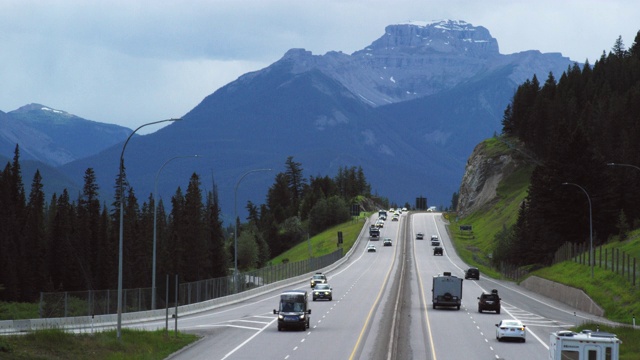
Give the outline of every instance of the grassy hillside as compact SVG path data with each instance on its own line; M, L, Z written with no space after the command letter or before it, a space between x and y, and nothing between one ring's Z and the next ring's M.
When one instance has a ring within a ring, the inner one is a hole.
M517 221L518 208L526 196L530 177L534 166L529 166L517 170L507 177L503 178L496 190L496 199L482 208L463 218L456 218L450 219L449 233L454 241L454 247L461 258L467 263L477 265L482 271L495 277L500 275L491 268L490 260L493 249L495 236L504 226L509 227ZM485 152L487 156L494 156L512 151L503 143L493 138L485 141ZM460 225L472 225L472 231L460 231Z
M333 227L311 238L307 241L298 244L292 248L276 257L271 260L271 264L278 264L284 262L294 262L304 260L310 257L317 257L331 253L337 249L338 232L341 231L343 234L343 250L345 254L349 251L355 242L363 226L368 215L363 213L359 218L350 221Z
M502 277L495 269L491 268L491 254L493 250L495 236L503 227L513 225L517 219L518 209L522 201L526 197L529 180L533 167L523 168L504 178L497 189L497 198L486 206L464 218L449 217L450 222L449 229L456 250L463 260L469 264L478 266L484 274L498 278ZM535 271L530 274L581 289L605 310L605 315L608 319L625 324L632 324L634 314L640 314L640 278L636 279L636 286L625 276L595 266L593 279L589 266L579 264L573 261L566 261ZM621 328L606 329L601 326L601 330L608 330L617 334L623 342L620 359L635 359L640 351L640 332ZM625 241L613 239L603 246L610 253L617 248L632 257L640 258L640 229L631 232ZM490 138L487 148L491 155L510 150ZM472 231L460 231L459 225L472 225ZM595 329L596 324L587 324L587 328Z
M597 303L605 310L605 316L609 319L621 323L632 324L634 314L640 314L640 279L636 278L636 285L633 287L633 279L613 272L597 266L598 261L596 256L596 266L594 266L594 275L592 279L589 266L570 261L565 261L555 265L535 271L532 274L583 290ZM618 249L637 259L640 254L640 230L635 230L630 235L628 239L624 241L614 239L603 246L610 254L612 250Z

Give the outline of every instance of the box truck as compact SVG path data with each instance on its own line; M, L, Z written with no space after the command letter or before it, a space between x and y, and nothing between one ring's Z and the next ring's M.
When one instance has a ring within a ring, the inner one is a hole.
M441 275L435 276L433 278L432 293L432 300L434 310L438 306L446 306L451 307L455 306L458 310L460 309L462 296L463 279L452 275L450 272L445 272Z

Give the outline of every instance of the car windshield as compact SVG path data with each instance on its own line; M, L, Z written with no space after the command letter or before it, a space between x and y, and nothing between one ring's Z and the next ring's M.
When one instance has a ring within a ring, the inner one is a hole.
M322 275L314 275L313 279L314 278L316 280L320 280L324 279L324 276Z
M503 326L511 326L518 327L522 326L521 323L520 323L516 321L505 321L504 323L503 321Z
M286 312L299 312L303 311L303 304L299 302L282 302L281 305L281 311Z
M320 284L316 286L316 290L320 290L329 289L329 286L326 284Z

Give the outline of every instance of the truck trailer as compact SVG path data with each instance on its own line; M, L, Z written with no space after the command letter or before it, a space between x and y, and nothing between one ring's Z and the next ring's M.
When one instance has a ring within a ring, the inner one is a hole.
M555 332L550 334L549 360L619 360L619 346L622 342L614 334L603 332L587 330L583 330L582 332L578 333L571 331L561 331Z
M450 272L444 272L443 275L433 276L432 295L432 300L434 310L438 306L446 306L451 307L455 306L459 310L461 305L462 293L462 285L463 279L452 275Z

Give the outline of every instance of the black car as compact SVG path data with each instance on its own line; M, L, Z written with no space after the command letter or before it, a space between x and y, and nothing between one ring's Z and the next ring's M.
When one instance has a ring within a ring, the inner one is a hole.
M478 312L481 313L484 311L495 311L496 314L500 314L501 303L500 302L501 298L500 298L496 289L492 289L491 293L482 293L480 297L478 297Z
M437 246L433 248L434 250L433 252L434 256L437 255L443 256L443 248L439 246Z
M472 267L468 269L467 269L465 273L465 279L474 279L479 280L480 276L479 269Z

